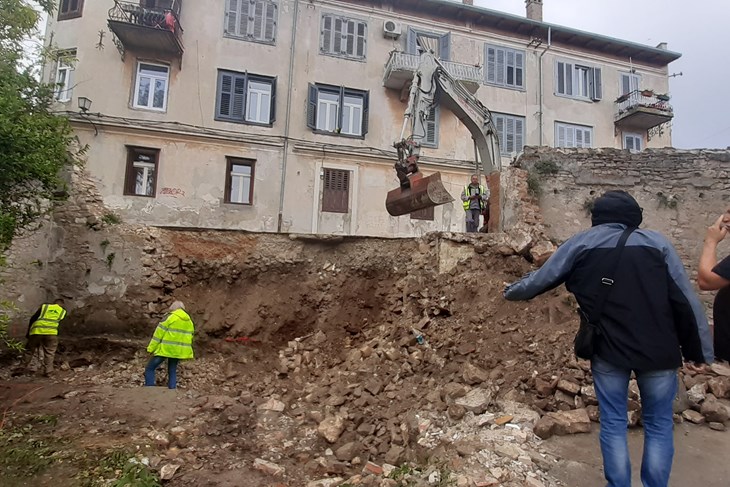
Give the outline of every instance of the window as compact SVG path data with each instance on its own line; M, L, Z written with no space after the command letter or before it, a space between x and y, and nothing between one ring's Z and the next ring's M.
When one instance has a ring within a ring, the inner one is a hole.
M500 143L500 150L501 154L507 156L521 152L524 147L525 121L524 117L501 114L493 114L493 118L497 131L498 136Z
M592 147L592 127L590 127L561 123L556 123L556 147L575 148L588 148Z
M322 212L348 213L349 201L349 191L350 171L345 170L324 168L323 173L324 184L322 198Z
M73 82L74 62L76 54L75 50L63 51L58 53L56 64L55 78L51 81L55 86L54 95L55 99L60 102L69 102L72 98Z
M620 95L628 94L639 90L640 80L641 79L639 75L631 73L620 73Z
M225 202L233 204L252 205L253 201L254 177L254 169L255 161L245 159L227 158L227 167L225 193Z
M154 197L156 192L157 171L160 149L153 149L127 146L128 153L126 175L124 195Z
M138 108L143 108L161 111L165 111L167 98L169 71L168 66L145 63L140 62L138 65L133 107Z
M275 114L276 78L228 71L219 71L216 108L216 119L220 120L255 124L272 125L275 120Z
M602 73L600 68L575 65L570 63L562 62L556 62L556 94L577 98L588 99L596 101L602 99Z
M487 69L486 70L486 82L494 85L512 88L523 89L525 81L524 76L524 51L487 45L486 50Z
M368 105L369 95L367 91L356 90L343 87L310 84L308 105L307 122L308 126L317 131L359 137L363 137L368 131Z
M445 34L441 34L414 29L409 27L408 31L406 48L408 54L418 55L427 47L432 50L441 60L449 61L450 55L450 44L451 38L450 33Z
M324 54L362 60L366 59L367 31L367 24L366 22L330 15L323 15L322 20L320 50Z
M58 16L58 21L71 19L81 17L82 13L84 0L60 0Z
M424 126L425 134L422 139L418 140L422 146L438 148L439 119L440 112L437 105L433 105L430 110L427 117L425 118L423 126Z
M419 210L410 213L410 220L423 220L434 221L434 207L433 206Z
M639 152L643 150L643 136L639 134L633 133L623 133L623 148L628 150L633 153Z
M271 44L275 43L277 23L277 2L273 0L226 0L225 25L225 35L251 41Z

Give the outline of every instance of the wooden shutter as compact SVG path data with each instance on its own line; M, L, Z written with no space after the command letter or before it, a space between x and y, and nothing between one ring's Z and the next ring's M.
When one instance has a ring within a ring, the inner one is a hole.
M450 57L451 33L448 33L441 36L439 42L439 56L441 60L448 61Z
M591 129L585 129L583 131L584 133L583 137L584 143L583 147L589 148L592 147L592 134Z
M316 129L317 114L318 89L314 84L309 84L309 89L307 109L307 126L312 129Z
M567 141L566 127L562 125L558 125L557 130L557 147L566 147Z
M497 131L498 139L499 139L500 151L501 154L506 154L508 153L506 149L505 122L503 115L495 115L494 120Z
M510 154L515 152L515 119L512 117L505 117L505 137L506 153Z
M505 49L496 49L496 83L500 85L505 85L506 79L505 81L506 68Z
M322 212L348 213L349 195L349 182L350 172L346 170L324 168L324 184L322 198Z
M278 6L272 2L268 2L266 6L266 11L264 31L264 40L271 42L274 42L276 37L277 13Z
M438 145L439 115L438 105L433 105L430 109L424 121L425 136L424 134L423 144L435 147Z
M265 13L266 5L264 0L258 0L252 3L252 31L248 33L256 40L264 40L263 33L264 35Z
M567 64L566 62L565 67L566 71L565 76L566 82L565 87L566 89L565 94L573 96L573 69L574 69L572 64Z
M322 17L322 33L321 48L323 52L328 53L332 53L333 49L333 42L332 38L333 34L333 20L332 16L326 15Z
M505 55L506 62L505 65L506 70L505 79L505 86L514 86L516 82L515 52L511 50L506 50ZM511 73L511 79L509 78Z
M233 89L231 111L231 117L240 120L244 120L245 108L245 103L247 86L246 77L243 75L233 75Z
M580 148L584 147L583 141L583 137L584 131L581 129L575 129L575 147L579 147Z
M409 27L408 30L406 48L406 52L409 54L418 55L417 34L415 30Z
M344 53L348 56L355 56L356 50L356 22L353 20L347 20L343 22L343 41Z
M239 0L227 0L226 21L226 25L225 32L229 34L235 35L239 35L239 32L237 30L239 10Z
M269 123L272 124L276 121L276 88L278 80L278 76L271 81L271 91L270 112L270 116Z
M343 51L343 33L345 29L344 23L341 18L334 18L334 26L333 30L334 32L333 53L337 54L341 54Z
M218 105L217 116L225 118L230 118L231 116L232 101L233 95L233 74L220 73L218 87L218 98L217 107Z
M356 48L355 55L359 58L366 58L367 34L367 24L364 22L358 22L357 25Z
M524 87L524 52L515 52L515 86L522 88Z
M592 100L598 101L602 99L602 75L601 68L592 68L590 74L591 92L591 96Z
M363 137L368 133L369 129L369 92L363 92L363 102L362 121L361 128Z
M524 120L521 118L515 118L515 149L514 147L515 152L522 152L524 145Z
M492 47L487 46L486 58L487 60L487 82L492 83L496 83L496 49Z

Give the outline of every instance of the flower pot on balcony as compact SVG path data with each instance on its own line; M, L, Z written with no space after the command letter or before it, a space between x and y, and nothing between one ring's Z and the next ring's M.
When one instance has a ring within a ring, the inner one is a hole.
M642 90L641 94L645 97L650 97L654 96L654 94L653 90Z
M669 95L665 94L657 94L656 97L659 100L664 102L669 101L671 97Z
M629 99L630 95L630 94L627 93L620 96L616 99L616 103L622 103Z

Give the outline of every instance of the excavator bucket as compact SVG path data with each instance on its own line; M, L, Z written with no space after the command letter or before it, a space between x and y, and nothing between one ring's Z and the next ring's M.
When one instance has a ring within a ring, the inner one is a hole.
M386 209L391 216L398 216L414 212L415 211L440 205L453 201L453 197L447 192L441 180L441 174L437 172L424 178L419 171L408 176L410 187L405 188L401 187L388 192L386 203Z

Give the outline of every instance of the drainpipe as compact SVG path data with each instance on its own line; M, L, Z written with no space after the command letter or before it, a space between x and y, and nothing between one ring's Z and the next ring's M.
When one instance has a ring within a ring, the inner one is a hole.
M547 45L539 57L539 127L539 145L543 146L543 130L544 108L543 104L544 96L543 61L543 57L550 48L551 46L551 28L549 25L548 30L548 40Z
M299 8L299 0L295 0L292 33L291 37L288 79L287 101L286 110L285 129L280 188L280 197L278 213L277 232L281 234L283 225L283 213L285 190L286 173L290 141L290 120L292 101L293 74L297 33L297 27Z

